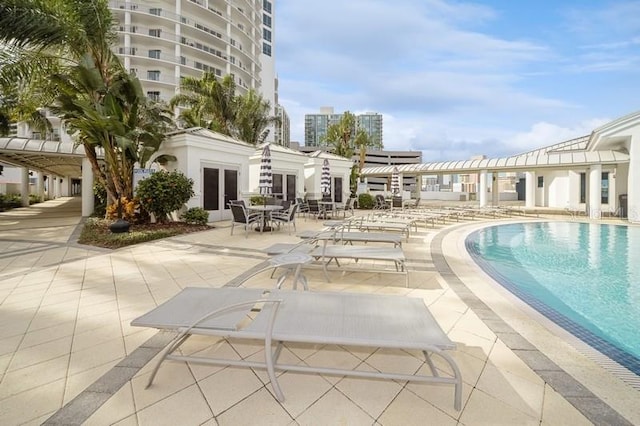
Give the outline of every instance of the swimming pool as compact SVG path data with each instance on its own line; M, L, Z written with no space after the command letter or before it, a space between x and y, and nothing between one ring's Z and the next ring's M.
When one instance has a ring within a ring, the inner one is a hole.
M466 246L473 259L495 280L537 310L588 344L640 376L640 263L640 228L627 226L568 222L537 222L493 226L473 232L466 238Z

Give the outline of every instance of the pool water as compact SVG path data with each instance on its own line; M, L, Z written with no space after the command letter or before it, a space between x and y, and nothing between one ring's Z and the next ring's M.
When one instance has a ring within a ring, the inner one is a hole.
M640 375L640 227L570 222L540 222L492 226L472 233L466 240L467 249L476 262L494 279L530 305L587 343L635 373Z

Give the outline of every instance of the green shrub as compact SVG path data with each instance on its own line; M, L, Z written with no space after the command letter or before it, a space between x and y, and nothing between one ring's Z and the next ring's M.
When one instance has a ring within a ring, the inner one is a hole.
M10 209L21 207L22 205L21 195L19 194L7 194L5 195L4 204L5 208Z
M255 195L257 196L251 196L250 199L250 205L261 205L265 204L266 201L264 196L260 195Z
M374 197L367 193L363 193L358 196L358 208L361 209L371 209L374 207L375 203Z
M194 181L178 171L167 172L165 171L158 171L138 183L136 194L139 198L141 207L147 211L154 214L159 223L166 221L168 214L179 209L194 195L193 187Z
M191 224L206 225L209 219L209 215L207 211L200 207L192 207L194 208L189 208L186 212L181 215L181 219L186 223Z

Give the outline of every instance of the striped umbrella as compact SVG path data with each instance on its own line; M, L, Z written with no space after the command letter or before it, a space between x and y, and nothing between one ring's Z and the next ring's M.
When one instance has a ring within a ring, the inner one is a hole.
M322 169L320 187L321 185L321 191L323 195L331 195L331 181L330 168L328 159L324 159Z
M261 195L266 196L272 194L273 181L271 163L271 156L269 146L269 144L266 144L263 149L261 159L260 169L259 190Z
M394 167L393 172L392 170L391 185L391 191L394 196L395 196L399 195L400 191L400 179L399 172L397 167Z

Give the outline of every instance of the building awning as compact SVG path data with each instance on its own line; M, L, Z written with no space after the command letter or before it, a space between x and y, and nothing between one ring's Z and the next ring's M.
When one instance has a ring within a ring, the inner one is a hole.
M603 151L575 151L560 149L550 152L547 148L516 156L492 159L470 160L439 162L403 165L397 166L399 172L405 174L435 174L439 173L454 174L476 173L482 170L495 171L522 171L550 167L556 168L589 166L595 164L616 164L629 162L629 154L611 150ZM361 172L365 176L371 176L392 175L394 165L364 168Z
M24 167L34 170L38 170L43 172L49 174L79 178L81 175L81 168L82 160L85 156L83 145L76 145L70 141L58 141L24 138L0 138L0 162L18 167Z

